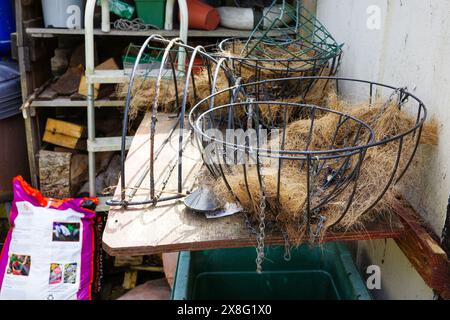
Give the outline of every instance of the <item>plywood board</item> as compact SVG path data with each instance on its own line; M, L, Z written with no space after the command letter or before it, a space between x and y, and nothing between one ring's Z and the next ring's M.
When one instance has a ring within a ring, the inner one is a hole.
M185 208L181 200L158 203L156 206L129 207L126 209L111 207L103 237L104 249L112 256L129 255L143 255L184 250L197 250L233 247L252 246L256 244L255 237L246 230L244 220L241 214L215 219L208 219L202 215L194 213ZM132 143L126 162L126 184L128 188L133 186L148 166L150 153L149 138L151 117L148 113L143 120ZM324 241L371 239L394 237L401 235L403 227L395 221L388 224L378 224L366 227L365 233L350 231L336 234L330 233L326 235ZM201 166L199 153L193 144L189 143L185 151L183 173L185 185L188 188L194 184L196 174ZM161 155L155 165L155 171L157 179L156 188L160 186L162 178L167 172L167 166L177 153L178 141L178 135L171 138L170 146ZM155 151L163 140L176 120L166 115L159 115L158 120ZM137 192L134 200L144 200L149 198L148 191L149 179L147 175L141 188ZM266 244L284 244L283 236L276 234L269 234L266 240ZM167 186L167 190L176 191L176 168ZM119 199L120 188L117 188L115 198Z

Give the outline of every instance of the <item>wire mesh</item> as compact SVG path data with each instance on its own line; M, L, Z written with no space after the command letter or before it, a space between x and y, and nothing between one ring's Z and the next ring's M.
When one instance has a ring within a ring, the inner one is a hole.
M270 78L282 78L296 76L334 76L339 68L342 52L342 48L316 17L304 7L301 1L294 1L290 4L284 0L280 5L275 1L266 9L263 16L247 40L228 38L219 43L216 55L230 59L232 69L236 72L236 76L241 77L244 82L250 82L259 81ZM293 87L292 83L285 85L291 89L283 92L287 97L296 95L305 98L314 84L313 79L304 80L301 87Z

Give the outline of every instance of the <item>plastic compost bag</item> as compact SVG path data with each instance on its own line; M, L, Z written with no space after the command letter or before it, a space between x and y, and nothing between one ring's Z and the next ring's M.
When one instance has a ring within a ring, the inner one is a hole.
M88 204L98 204L98 198L85 198L57 200L43 197L40 192L30 186L20 176L13 179L14 198L10 213L10 219L11 227L6 238L0 257L0 299L12 299L16 300L33 299L60 300L74 299L81 300L92 300L94 276L94 245L95 241L94 224L95 211L84 207Z
M133 17L135 11L135 7L133 5L123 2L119 0L108 0L109 2L109 7L111 12L122 18L129 19ZM101 5L101 1L97 0L97 5Z

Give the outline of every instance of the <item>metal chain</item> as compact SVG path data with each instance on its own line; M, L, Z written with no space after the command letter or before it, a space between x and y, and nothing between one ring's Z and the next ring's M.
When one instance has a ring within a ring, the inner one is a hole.
M164 191L173 172L177 165L177 162L175 162L169 169L166 179L162 182L162 185L160 189L158 194L156 195L155 200L158 201L164 192Z
M264 244L265 236L265 215L266 203L265 188L264 177L265 176L261 175L261 192L260 201L259 224L259 231L256 237L257 241L257 245L256 250L257 254L256 263L256 272L261 275L262 272L262 263L264 259L264 252L265 242Z
M311 243L313 243L318 239L320 238L321 233L322 229L324 226L327 219L326 217L322 215L318 215L318 218L319 220L317 224L316 230L313 230L312 226L310 226L310 235L311 235L310 239Z
M281 230L284 240L284 250L285 248L284 256L284 260L286 261L290 261L291 259L291 250L290 246L289 237L288 233L284 230Z
M250 234L255 235L257 234L257 232L255 228L253 227L249 217L248 213L244 213L245 223L247 228L250 233Z
M380 109L380 112L375 120L378 120L384 112L389 105L394 99L394 97L398 96L397 97L399 108L404 102L405 104L406 100L402 101L400 101L400 96L399 94L405 92L403 91L407 91L407 87L401 87L403 88L398 88L394 90Z
M164 192L165 189L175 168L177 167L178 163L178 155L175 160L174 162L173 160L171 165L169 162L169 170L166 179L163 181L160 189L158 195L156 195L156 201L158 201ZM181 151L183 152L188 144L189 139L187 139L187 140L182 147L182 149Z
M123 19L119 19L113 22L112 24L114 28L114 29L126 31L147 31L153 29L159 30L160 28L154 25L145 23L142 19L138 18L136 18L132 20Z

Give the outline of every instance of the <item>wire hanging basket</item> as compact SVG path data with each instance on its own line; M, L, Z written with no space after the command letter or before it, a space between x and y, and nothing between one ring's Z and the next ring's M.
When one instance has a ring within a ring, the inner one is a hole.
M271 78L285 78L297 76L334 76L339 68L342 52L342 48L315 16L304 7L301 1L294 1L290 4L283 0L280 5L275 1L266 9L265 13L247 40L228 38L219 43L216 55L222 57L227 57L231 62L231 66L237 76L242 78L242 82L253 82ZM289 97L300 97L304 103L313 92L317 95L318 88L313 89L317 79L311 78L300 83L293 83L288 80L284 83L278 82L277 87L283 86L285 90L272 90L273 99ZM320 91L326 90L323 85Z
M133 67L130 71L130 82L119 90L125 99L125 108L123 120L121 154L120 197L108 201L107 205L125 207L132 206L155 205L160 202L182 198L188 193L183 180L183 159L186 146L191 140L192 133L189 129L186 122L186 113L187 109L202 98L213 93L218 89L228 87L234 83L232 72L228 69L225 59L216 59L207 53L203 46L192 47L185 44L178 38L168 40L156 34L148 38L138 50L134 47L128 50L124 60L133 62ZM126 141L130 118L140 111L151 113L149 161L147 166L133 185L129 185L125 163L126 157ZM147 178L149 182L148 195L143 199L135 195ZM158 117L161 113L170 119L177 119L172 122L170 129L158 124ZM156 172L155 165L159 161L168 161L164 170L168 173L162 180L159 176L161 172ZM167 184L173 175L177 177L176 189L167 191ZM159 160L166 154L172 152L169 148L176 149L173 159ZM164 140L155 144L157 134L165 135ZM223 99L230 99L227 95L223 95Z
M332 81L337 87L350 87L360 95L344 101L333 94L329 97L327 106L275 101L258 101L251 95L245 95L248 89L271 83L282 82L287 79L270 79L255 83L239 84L203 99L190 112L189 121L196 134L196 139L206 165L215 180L212 187L218 198L237 202L242 206L257 236L259 252L261 256L266 224L277 224L293 244L308 241L313 243L320 242L327 230L349 229L366 219L376 219L378 215L385 214L392 188L402 177L412 162L418 146L427 112L424 103L405 89L368 81L333 77L293 77L288 81L323 80ZM231 90L242 94L228 103L221 103L220 95ZM274 108L281 110L284 117L276 121L261 115ZM301 109L302 118L292 121L287 115L291 109ZM359 103L358 107L348 107L348 100ZM236 117L237 113L245 116Z

